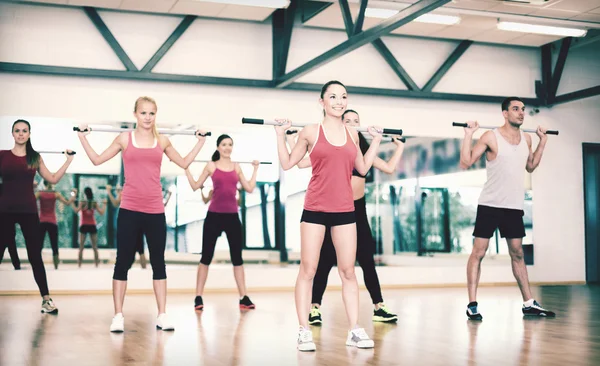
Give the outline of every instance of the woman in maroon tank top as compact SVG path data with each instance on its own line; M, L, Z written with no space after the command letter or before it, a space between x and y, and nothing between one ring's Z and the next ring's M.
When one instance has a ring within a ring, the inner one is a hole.
M115 313L110 328L110 332L124 332L123 304L127 285L128 272L135 258L136 245L141 235L145 235L150 253L150 261L153 273L153 286L158 307L157 328L164 330L173 330L174 326L170 322L166 314L166 297L167 291L164 253L166 245L166 221L164 211L162 188L160 184L160 171L163 155L167 156L172 162L185 169L191 164L201 149L205 141L204 132L200 130L196 131L197 142L190 153L183 158L175 149L167 136L158 133L155 120L157 109L156 101L149 97L140 97L135 102L133 114L137 121L135 131L120 133L106 150L100 154L96 153L87 140L86 135L90 133L86 125L79 126L79 138L86 153L94 165L99 165L113 158L120 152L122 156L125 179L117 221L117 257L113 274L113 296Z
M29 261L31 265L38 288L43 299L41 311L45 313L55 313L59 311L50 298L44 264L41 255L40 225L36 200L33 189L36 171L42 178L52 183L56 183L62 178L73 159L73 155L66 154L66 161L56 173L51 173L46 166L40 154L33 149L30 139L31 128L29 122L22 120L18 120L13 123L12 130L14 141L14 147L10 150L0 150L0 176L3 182L3 190L0 196L0 252L3 253L6 247L15 240L15 225L19 224L24 237Z
M356 257L356 224L351 183L352 167L365 176L373 164L381 139L381 135L376 128L370 127L369 132L374 138L364 157L358 145L358 134L356 130L346 128L342 120L342 116L347 106L347 92L345 86L338 81L331 81L323 86L319 101L324 110L324 118L321 124L308 125L300 131L297 142L290 154L287 150L285 132L291 125L291 121L281 120L282 126L276 126L279 159L284 170L290 169L301 161L308 151L313 171L306 194L304 209L301 221L301 262L295 290L296 308L300 326L298 338L298 350L303 351L312 351L316 349L308 323L312 286L326 229L330 228L332 238L336 251L339 271L342 282L342 293L350 328L347 335L346 345L361 348L372 348L374 344L363 328L358 326L358 286L354 269Z
M229 241L231 261L234 267L234 275L240 297L239 305L241 309L252 309L256 308L247 295L242 255L242 226L238 214L238 202L236 198L238 182L246 192L251 193L255 187L259 162L253 160L252 164L254 168L252 176L249 182L245 177L238 163L231 162L231 155L234 143L230 136L223 134L217 138L217 149L196 182L188 169L186 175L191 186L194 191L202 187L209 175L213 183L213 190L210 195L211 201L203 227L202 252L202 257L198 266L196 292L194 306L195 310L203 310L203 301L202 297L208 273L208 269L213 257L217 240L220 235L225 232Z

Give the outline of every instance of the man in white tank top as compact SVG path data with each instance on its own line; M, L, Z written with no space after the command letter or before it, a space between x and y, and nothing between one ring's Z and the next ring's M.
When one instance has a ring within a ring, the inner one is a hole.
M530 289L527 270L523 256L522 242L525 235L523 219L523 208L525 192L524 181L525 171L532 173L540 163L547 138L544 128L538 127L536 133L540 140L535 152L532 152L532 138L520 130L525 114L525 104L517 97L505 98L502 104L502 112L505 121L504 125L494 130L485 132L472 148L472 136L479 126L477 122L468 122L469 127L465 128L465 137L461 150L461 167L467 169L479 160L484 153L486 154L486 164L487 180L480 196L475 225L473 249L467 264L467 273L469 301L466 313L470 320L483 320L477 308L476 294L481 271L481 262L488 248L489 241L498 227L502 238L506 238L511 258L512 270L520 289L524 302L522 310L524 315L554 317L555 313L543 308L533 299Z

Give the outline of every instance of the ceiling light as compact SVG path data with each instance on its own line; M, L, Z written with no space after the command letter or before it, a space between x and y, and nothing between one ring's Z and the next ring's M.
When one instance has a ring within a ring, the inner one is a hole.
M261 7L278 9L276 8L286 8L290 5L290 0L200 0L200 2L216 3L234 5L239 5Z
M416 22L437 24L450 25L458 24L460 21L460 17L456 16L443 15L435 14L425 14L413 20ZM376 8L367 8L365 12L366 17L386 19L395 15L400 11L396 10Z
M507 22L502 21L497 24L497 28L500 30L520 32L527 33L532 33L568 37L568 36L575 37L581 37L586 36L587 30L580 29L559 27L540 25L527 24L523 23Z
M460 23L460 17L456 16L443 15L435 14L425 14L413 20L416 22L428 23L448 25L452 25Z

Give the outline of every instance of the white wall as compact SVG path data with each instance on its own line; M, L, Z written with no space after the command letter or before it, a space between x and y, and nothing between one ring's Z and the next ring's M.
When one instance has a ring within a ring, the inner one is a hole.
M532 177L532 183L534 195L533 214L536 264L531 272L531 279L547 281L585 280L585 246L582 143L600 143L600 97L590 98L542 110L538 116L541 125L560 130L560 136L550 137L540 166Z
M221 132L234 132L240 144L239 156L270 160L276 159L274 133L270 127L241 127L241 117L272 118L282 116L298 121L318 122L321 116L317 92L310 92L199 85L0 73L0 110L3 116L25 116L32 121L35 134L44 118L62 119L68 124L77 122L132 121L132 104L139 95L149 95L157 99L159 111L158 119L163 125L186 124L211 126L214 138L209 139L200 157L208 157L212 153L216 135ZM585 280L584 261L582 171L581 142L600 142L599 98L590 99L542 110L540 114L526 118L525 127L534 127L538 124L561 130L560 136L550 138L542 164L533 176L536 264L530 270L533 281L581 281ZM269 78L271 67L270 25L248 24L243 27L245 36L239 39L246 49L253 49L248 57L241 57L234 43L237 33L228 33L227 21L199 21L184 36L181 50L173 49L180 57L168 56L156 67L162 72L194 72L212 75L257 78ZM1 3L0 9L0 61L50 63L95 67L71 40L74 10L53 8L53 17L39 17L39 7ZM450 127L452 121L476 120L490 124L501 124L500 106L495 104L418 100L351 94L348 106L361 112L363 123L404 128L406 134L419 136L462 137L462 130ZM534 48L510 48L474 45L441 82L436 90L446 91L533 96L533 83L539 76L539 50ZM305 77L303 81L322 83L335 76L347 84L400 88L396 78L368 47L354 52ZM448 42L439 42L441 48L418 41L394 38L388 45L415 73L418 84L422 84L451 51ZM341 32L294 29L289 67L295 67L339 42ZM41 36L39 31L32 31L30 21L48 31L51 47L42 48L36 55L29 47ZM119 22L129 22L128 15L108 15L118 40L124 31L132 38L131 30ZM66 142L81 150L70 136L49 133L42 138L53 142L47 145L62 149ZM88 166L82 153L70 172L81 171L108 172L110 168ZM187 137L178 137L176 147L181 152L188 151L194 139ZM117 68L110 60L110 52L99 46L96 52L106 59L102 67ZM307 176L293 170L286 175L287 182L301 182ZM135 42L127 41L127 50L140 65L144 57L136 56ZM93 27L76 27L78 38L95 33ZM0 148L10 148L12 143L8 134L1 133ZM227 33L219 35L219 42L211 42L206 33L214 30ZM93 145L100 149L111 140L99 136ZM171 174L181 174L181 170L164 163L163 170ZM235 57L237 68L223 61L224 56ZM567 65L585 65L573 55ZM464 273L463 267L448 267L448 272ZM260 167L270 178L277 171ZM507 64L505 55L509 55L518 62ZM419 57L423 57L423 69L418 68ZM138 52L149 55L147 46ZM401 50L400 44L415 48ZM192 68L193 60L203 60ZM1 131L9 131L3 123ZM163 17L152 16L157 22ZM579 73L586 73L580 66Z

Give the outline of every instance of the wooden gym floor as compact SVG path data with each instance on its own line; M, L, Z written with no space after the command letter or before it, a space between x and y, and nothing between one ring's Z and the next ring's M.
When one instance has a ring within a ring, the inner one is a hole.
M466 290L457 288L389 290L383 292L388 306L400 316L397 324L373 323L370 318L372 311L367 291L361 291L361 323L375 342L375 350L360 350L344 346L347 327L340 290L325 293L323 312L324 325L312 328L318 352L301 353L296 350L297 323L292 292L274 292L249 294L257 306L257 310L239 312L236 293L207 293L204 298L206 310L200 314L193 311L193 294L168 296L168 311L176 327L175 332L163 332L155 329L155 303L152 295L130 295L125 299L125 334L112 334L108 331L112 315L112 299L110 295L55 296L54 300L61 311L56 316L39 314L41 302L36 296L0 296L0 365L42 365L46 366L115 365L443 365L600 365L600 286L564 286L533 288L535 295L542 305L558 313L555 319L522 318L519 290L515 287L482 287L479 296L480 310L484 318L482 322L469 322L464 314L467 301Z

